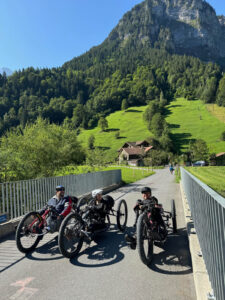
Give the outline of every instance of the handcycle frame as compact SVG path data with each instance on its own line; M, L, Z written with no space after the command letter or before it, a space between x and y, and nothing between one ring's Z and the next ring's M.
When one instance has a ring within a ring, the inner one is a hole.
M88 227L88 223L91 219L91 213L89 213L88 207L93 199L88 203L84 203L86 210L82 211L81 208L83 199L77 202L77 206L63 221L60 228L59 233L59 248L64 257L71 258L77 256L81 249L84 241L90 243L91 239L86 237L84 233L87 227ZM109 230L111 224L110 220L110 216L116 217L117 225L118 229L123 232L126 228L127 219L128 215L128 211L126 202L124 199L120 199L117 203L117 210L112 207L106 212L106 219L108 223L106 225L103 229L96 230L92 233L94 235L101 232ZM121 217L125 217L123 223L121 223ZM124 210L124 213L120 211Z
M56 228L56 230L50 231L46 230L47 224L47 218L51 216L57 218L58 214L54 206L48 205L43 214L41 214L37 211L32 211L26 214L21 220L18 225L16 229L16 244L19 251L23 253L28 253L36 248L38 244L45 234L57 232L60 228ZM72 196L69 196L72 204L71 207L75 206L78 199Z
M160 212L164 223L166 232L164 232L165 236L162 238L159 233L153 230L154 226L151 221L151 217L150 215L152 207L149 210L147 207L143 207L143 210L141 214L138 218L137 225L137 247L139 255L141 260L144 264L149 265L153 258L153 247L155 242L164 243L166 240L169 232L170 224L169 220L172 219L172 232L175 233L177 232L176 211L175 202L172 198L171 203L171 212L163 210ZM160 228L158 225L157 229L159 230Z
M34 250L37 246L38 244L45 234L49 232L45 229L47 225L47 217L53 216L57 218L57 214L54 207L50 206L48 206L48 207L42 215L38 212L36 211L32 211L26 214L22 219L18 225L16 231L16 243L18 250L22 252L23 253L27 253Z

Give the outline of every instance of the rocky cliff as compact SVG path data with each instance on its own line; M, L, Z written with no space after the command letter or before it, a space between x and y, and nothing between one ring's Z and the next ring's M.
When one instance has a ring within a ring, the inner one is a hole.
M135 6L132 10L125 14L118 24L110 34L106 42L116 41L118 47L123 47L128 44L137 45L145 45L156 48L163 48L172 53L192 55L207 61L216 61L224 64L225 60L225 17L216 15L215 11L207 2L200 0L147 0Z

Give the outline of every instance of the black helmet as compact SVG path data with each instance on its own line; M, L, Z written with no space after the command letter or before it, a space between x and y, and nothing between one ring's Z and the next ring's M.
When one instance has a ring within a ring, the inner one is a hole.
M151 188L149 187L143 187L141 190L142 195L144 193L151 193Z
M56 191L65 191L65 187L61 185L57 185L59 186L56 186Z

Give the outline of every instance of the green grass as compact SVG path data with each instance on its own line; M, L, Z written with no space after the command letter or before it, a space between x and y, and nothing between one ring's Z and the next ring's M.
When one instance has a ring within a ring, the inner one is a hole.
M207 110L207 106L203 102L199 100L191 101L186 100L183 98L178 98L177 100L170 103L167 107L167 115L166 120L169 124L176 145L181 151L185 151L187 148L191 139L201 139L205 140L209 148L210 153L214 152L217 153L225 151L225 141L220 140L221 133L225 130L225 126L223 122Z
M68 166L59 171L54 174L54 176L63 176L73 174L78 174L90 172L105 171L110 170L121 169L122 180L124 184L128 184L134 182L135 182L141 179L149 176L154 174L155 172L148 169L140 169L124 167L93 167L95 168L88 166Z
M225 197L225 166L210 166L208 167L186 167L187 172L188 171L210 187L218 193L224 197Z
M109 126L107 131L101 133L101 129L99 127L89 130L82 130L78 138L78 139L84 147L87 147L89 137L92 133L95 137L95 147L99 147L106 150L111 155L115 157L115 153L117 157L117 151L125 142L130 141L130 142L143 140L152 135L148 130L146 125L143 120L143 113L147 106L142 106L140 107L134 107L130 108L125 111L118 111L111 114L106 118ZM120 132L120 138L116 139L114 134L119 130Z
M214 104L213 106L205 105L201 100L189 101L183 98L179 98L167 105L167 113L166 120L169 124L176 147L183 152L188 148L190 140L195 139L201 139L205 140L209 148L210 153L217 153L225 151L225 141L220 140L221 133L225 130L225 125L223 121L225 118L225 108L220 108ZM88 143L88 138L92 133L95 137L95 146L105 150L108 157L117 158L117 151L126 141L140 141L152 136L152 133L147 130L147 125L143 120L143 113L147 106L143 106L139 107L132 107L125 111L118 111L107 116L107 120L109 126L107 131L103 132L97 127L90 130L82 130L78 138L85 149ZM119 130L120 132L120 138L116 139L114 134Z

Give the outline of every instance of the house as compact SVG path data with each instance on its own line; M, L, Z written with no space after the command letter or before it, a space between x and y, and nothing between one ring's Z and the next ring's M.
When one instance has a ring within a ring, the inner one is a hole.
M148 142L144 140L144 141L131 142L127 142L118 150L119 154L119 163L126 162L130 165L135 166L143 165L143 158L152 148Z
M225 166L225 152L221 152L217 154L216 153L215 159L217 167L218 166Z

